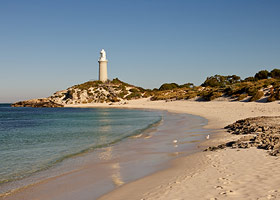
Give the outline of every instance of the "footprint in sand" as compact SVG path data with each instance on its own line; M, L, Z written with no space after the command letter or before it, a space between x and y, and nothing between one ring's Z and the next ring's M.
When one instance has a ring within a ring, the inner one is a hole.
M268 199L276 199L278 196L279 198L278 194L278 190L271 190L267 192L270 193L270 194L265 197Z
M222 195L233 194L233 190L226 190L228 191L224 191L220 193Z
M223 187L221 186L215 186L216 189L223 189Z
M268 193L277 193L279 191L277 190L272 190L268 191Z
M224 183L222 184L227 185L231 183L232 182L228 179L223 177L219 178L218 177L218 181Z
M223 177L219 177L221 178L218 178L218 180L223 181L229 181L229 179Z
M269 195L268 194L267 199L275 199L277 197L274 195Z

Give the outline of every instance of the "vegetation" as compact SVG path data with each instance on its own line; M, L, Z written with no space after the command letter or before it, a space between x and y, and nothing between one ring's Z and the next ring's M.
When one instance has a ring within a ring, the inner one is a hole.
M69 88L65 91L56 93L51 97L52 99L59 98L68 103L79 103L102 102L118 102L122 100L129 100L149 97L153 100L179 100L198 99L208 101L210 101L220 97L226 97L238 101L244 100L249 101L257 101L263 98L269 102L280 100L280 69L274 69L270 72L263 70L257 72L254 76L248 77L242 80L238 75L230 75L226 76L220 75L216 75L208 77L206 79L199 87L191 83L187 83L180 85L176 83L164 83L158 88L152 90L134 86L124 82L116 78L105 83L98 81L89 81Z
M270 73L270 77L276 79L280 79L280 69L273 69Z
M264 96L264 95L263 91L257 91L252 97L250 100L251 101L256 101L260 99L262 99L260 98Z
M191 88L195 85L192 83L188 83L181 85L179 85L175 83L166 83L162 84L158 90L162 91L166 90L170 90L178 88Z
M280 100L280 69L273 69L270 73L266 70L262 70L256 73L254 77L248 77L243 80L237 75L221 76L223 75L215 75L207 78L201 86L187 85L181 86L175 83L166 83L162 85L159 89L154 89L151 95L152 96L151 100L169 100L189 99L197 97L204 100L209 101L222 96L229 97L233 100L238 100L238 101L246 99L248 96L249 101L256 101L262 98L267 98L267 101L271 101Z
M97 87L102 84L104 84L100 81L90 81L77 85L73 86L74 89L87 90L92 87Z
M263 70L259 71L257 74L256 72L254 79L255 77L255 80L267 79L269 76L269 72L266 70Z
M227 85L236 83L240 82L240 77L235 75L228 76L214 75L216 76L207 77L207 78L203 84L202 85L202 86L207 87L207 86L212 87L225 87Z

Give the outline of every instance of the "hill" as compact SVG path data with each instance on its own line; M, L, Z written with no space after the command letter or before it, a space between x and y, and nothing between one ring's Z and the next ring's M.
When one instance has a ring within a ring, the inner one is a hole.
M39 99L34 99L15 103L11 106L18 107L63 107L64 105L73 104L99 103L117 102L134 99L145 97L146 91L148 91L142 88L134 86L121 81L117 78L110 81L104 83L100 81L89 81L81 84L75 85L65 90L55 92L54 94L47 98Z
M119 80L118 78L103 83L99 81L89 81L81 84L75 85L65 90L56 92L51 96L47 98L35 99L15 103L11 106L18 107L63 107L64 105L75 104L100 103L110 103L121 102L123 103L129 100L150 97L151 101L162 100L187 100L191 99L199 101L210 101L220 97L226 98L230 101L252 101L271 102L276 100L280 100L280 69L275 69L270 72L263 70L256 73L254 77L248 77L243 80L238 75L221 76L223 75L215 75L207 78L200 86L196 86L192 83L188 83L181 85L174 83L163 83L158 89L156 88L152 90L134 86Z

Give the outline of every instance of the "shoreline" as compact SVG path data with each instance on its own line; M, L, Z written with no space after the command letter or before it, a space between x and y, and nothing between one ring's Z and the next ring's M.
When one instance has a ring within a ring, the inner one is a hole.
M158 111L163 113L164 119L160 126L152 127L141 137L136 137L128 138L121 142L109 147L102 148L91 153L81 157L77 160L85 161L84 158L88 161L82 168L75 171L44 179L34 184L15 191L15 192L0 199L35 199L40 197L40 199L71 199L67 193L80 194L82 199L95 199L95 195L99 194L94 185L100 183L94 183L98 180L102 182L106 179L109 185L117 185L106 192L108 192L125 183L133 181L151 174L168 167L170 161L177 157L189 154L198 151L192 146L196 146L198 138L204 139L204 130L201 126L201 123L206 124L205 118L183 114L176 114L163 111ZM75 186L70 184L71 190L66 189L73 178L80 183ZM190 134L185 135L185 130L192 131L193 128L198 134ZM178 148L172 141L177 138L181 143L178 142ZM61 193L55 187L56 184L60 189L64 188L65 191ZM108 181L108 170L115 174L109 175L111 180ZM91 173L92 170L98 170L97 176ZM90 192L86 191L89 186L95 189ZM101 159L104 161L95 163L95 161ZM176 134L172 134L171 130L175 130ZM49 196L47 191L52 191ZM71 167L71 161L67 162ZM106 186L100 189L109 188ZM87 180L89 176L92 180ZM127 153L134 151L136 153ZM149 109L144 110L156 111ZM122 155L116 157L114 155ZM88 198L90 194L92 198ZM103 179L101 174L104 174ZM91 193L95 191L97 193ZM75 190L80 192L75 192Z
M280 164L278 157L269 156L267 151L255 148L245 149L227 149L211 152L201 152L181 158L176 159L169 168L120 187L113 191L103 196L98 200L123 199L167 199L209 199L213 200L222 199L280 199L280 174L277 169ZM265 116L275 116L280 114L279 102L268 103L242 102L226 102L222 101L202 102L183 101L165 102L152 102L145 100L135 100L126 105L114 105L110 107L123 108L145 108L160 109L174 112L187 113L201 116L209 120L207 125L203 128L214 129L217 133L207 141L200 144L204 146L217 145L235 139L239 137L225 132L223 128L227 125L233 123L238 120L250 117ZM86 107L90 105L79 105L82 107ZM102 105L94 105L98 107ZM273 176L273 180L269 179Z
M171 162L168 168L123 185L104 195L99 198L108 200L113 199L167 199L199 199L267 199L280 198L280 173L277 169L280 163L277 157L269 156L265 150L249 149L226 149L213 152L200 152L178 158ZM71 106L68 107L103 107L116 108L149 109L164 110L176 113L186 113L199 116L208 119L208 123L204 128L216 131L215 135L211 135L210 139L198 145L202 148L212 145L220 144L226 141L234 140L235 136L231 135L223 130L224 126L232 123L237 120L249 117L262 116L274 116L280 114L280 110L278 102L269 103L269 104L256 103L213 101L209 102L177 101L171 102L159 101L153 102L146 99L128 101L128 104L122 105L86 104ZM274 177L273 181L266 177ZM264 162L268 166L263 166ZM199 192L196 188L200 188Z

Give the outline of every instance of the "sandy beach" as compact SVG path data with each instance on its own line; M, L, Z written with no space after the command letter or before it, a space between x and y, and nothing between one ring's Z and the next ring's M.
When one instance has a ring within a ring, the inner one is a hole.
M279 158L268 155L267 151L254 148L248 149L228 149L211 152L202 152L181 158L177 159L169 169L161 171L152 175L128 184L124 185L99 199L115 199L180 199L280 199L280 173L278 169L280 162ZM279 102L267 103L257 103L217 101L207 102L184 101L164 102L166 101L152 102L146 99L139 100L131 101L127 104L123 105L110 105L114 107L162 109L172 112L183 112L201 116L209 120L209 122L206 128L215 129L217 133L201 145L206 146L229 141L235 137L224 131L223 127L240 119L258 116L276 116L280 114ZM105 106L103 105L78 105L83 107L92 106Z
M280 174L278 167L280 164L278 157L270 156L267 151L254 148L244 149L233 149L227 148L222 150L201 152L196 153L173 160L167 168L126 184L122 184L114 190L100 197L101 200L143 199L164 199L168 200L172 199L209 199L213 200L218 199L280 199ZM201 149L235 139L238 137L227 133L223 128L237 120L249 117L262 116L276 116L280 114L279 102L268 103L215 101L208 102L186 101L151 101L148 99L142 99L138 100L132 100L125 104L121 103L117 103L113 105L105 104L87 104L71 105L71 107L99 107L122 108L148 109L165 110L174 113L186 113L200 116L209 120L205 128L210 129L214 132L209 139L199 145ZM90 191L91 184L93 177L88 169L72 175L62 176L54 179L55 182L57 179L59 184L67 184L67 188L63 187L65 191L64 192L52 185L52 180L42 184L36 185L13 195L2 198L5 199L17 199L17 197L24 199L34 196L44 199L65 199L54 193L50 194L46 191L50 189L59 193L66 193L70 186L71 191L78 191L83 187ZM81 194L77 193L77 197L83 199L81 195L85 198L90 199L89 193ZM75 182L69 183L69 176L75 178Z

